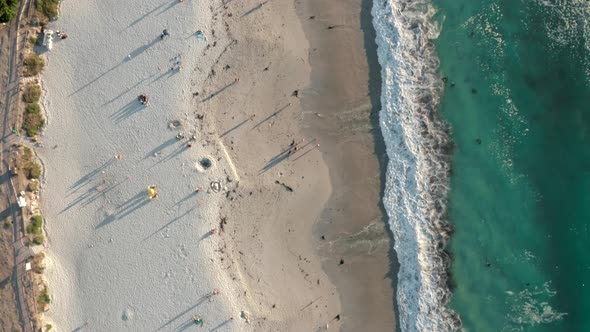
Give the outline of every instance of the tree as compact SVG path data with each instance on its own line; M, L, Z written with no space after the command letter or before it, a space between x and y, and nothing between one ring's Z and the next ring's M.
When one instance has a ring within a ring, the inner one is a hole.
M18 0L0 0L0 23L3 23L8 22L16 16L18 7Z

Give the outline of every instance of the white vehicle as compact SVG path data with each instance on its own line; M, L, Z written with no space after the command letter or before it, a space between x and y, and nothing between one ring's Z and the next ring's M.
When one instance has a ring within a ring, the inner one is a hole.
M43 41L42 45L44 46L49 50L51 50L53 45L53 30L44 30L43 35Z
M26 207L27 205L26 199L25 197L25 193L26 192L22 191L17 195L17 202L19 207L22 208Z

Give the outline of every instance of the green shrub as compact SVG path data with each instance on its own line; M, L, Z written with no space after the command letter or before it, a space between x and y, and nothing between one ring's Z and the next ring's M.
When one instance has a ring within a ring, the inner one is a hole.
M46 331L50 331L53 327L52 324L46 324L45 327Z
M36 45L38 40L37 36L32 36L30 37L29 38L29 42L32 46Z
M36 104L39 100L41 95L41 87L38 85L33 83L29 83L25 88L25 90L23 94L23 98L26 103L34 103L39 107L39 106L40 105Z
M38 181L37 181L34 179L30 181L27 186L27 190L31 192L37 192L39 187Z
M8 22L16 16L18 8L18 0L0 0L0 23L3 23Z
M29 225L27 227L27 232L30 234L40 235L42 232L43 219L41 215L35 215L31 217L31 221Z
M52 19L57 17L58 15L58 10L59 0L37 0L37 10L43 13L47 18Z
M34 53L25 58L24 63L26 71L25 72L27 75L32 76L37 75L41 73L43 69L45 64L43 58L37 54Z
M11 221L5 221L4 224L4 229L10 229L12 226L13 225Z
M30 178L33 179L39 179L41 175L42 171L42 166L38 163L33 163L30 170Z
M29 147L23 145L23 161L27 162L31 161L33 154L32 149Z
M27 104L26 108L26 112L32 114L38 114L41 112L41 108L39 104L35 102L33 103Z
M34 243L38 245L40 245L44 243L44 239L43 235L36 235L33 240Z
M42 293L39 297L38 299L38 303L42 306L43 306L50 303L50 298L48 294L48 290L46 286Z
M39 105L37 104L28 104L27 107L27 111L25 114L25 118L23 122L23 130L27 132L27 136L32 137L36 135L42 129L45 124L45 120L40 112L35 113L35 111ZM30 106L32 105L38 105L36 106Z
M44 253L41 252L32 256L33 258L31 262L32 264L32 269L34 273L38 274L42 274L45 269L44 261L45 257Z

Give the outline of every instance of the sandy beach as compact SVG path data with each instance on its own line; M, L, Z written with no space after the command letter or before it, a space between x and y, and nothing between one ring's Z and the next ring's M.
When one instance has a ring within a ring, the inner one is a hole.
M68 32L68 39L55 42L43 80L48 125L40 151L46 168L42 194L49 242L47 277L52 298L51 310L46 314L58 331L176 331L197 329L191 317L199 315L208 331L314 331L324 329L350 331L390 331L395 329L394 293L396 265L380 199L384 158L376 118L380 92L370 35L370 2L351 0L344 6L284 1L212 1L207 3L190 0L102 1L92 0L82 3L63 1L59 20L52 23L51 28ZM147 187L157 186L158 199L148 200ZM141 93L151 97L146 107L136 99Z

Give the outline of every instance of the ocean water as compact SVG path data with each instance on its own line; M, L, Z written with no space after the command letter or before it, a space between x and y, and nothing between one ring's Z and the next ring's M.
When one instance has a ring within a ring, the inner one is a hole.
M455 146L449 203L449 219L455 228L450 247L454 257L452 273L455 286L451 307L460 314L466 331L590 331L590 246L588 225L590 221L590 78L590 6L588 2L577 0L479 1L435 0L442 26L441 33L436 42L441 74L448 78L440 111L452 126Z
M590 331L590 167L590 84L590 3L580 0L387 0L374 2L373 15L383 79L381 123L389 157L384 203L388 213L400 262L398 297L401 329L408 331Z

